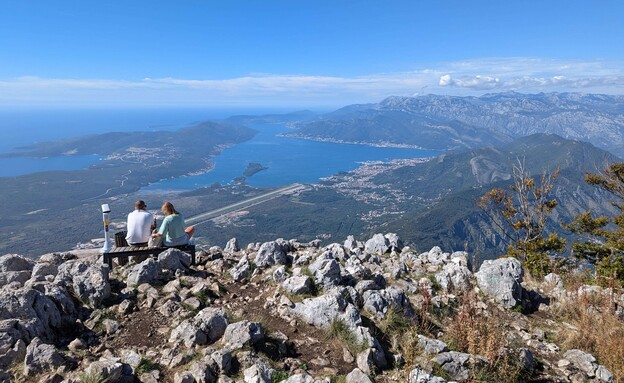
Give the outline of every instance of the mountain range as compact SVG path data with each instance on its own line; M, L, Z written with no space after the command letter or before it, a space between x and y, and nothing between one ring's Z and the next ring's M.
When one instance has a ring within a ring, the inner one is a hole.
M565 138L583 140L624 157L624 96L618 96L574 93L555 93L523 94L512 92L508 93L488 94L478 97L462 97L431 95L415 97L389 97L378 103L351 105L320 116L316 120L300 122L290 136L334 141L379 144L410 145L434 149L474 148L489 145L499 145L511 142L515 138L538 133L553 133Z

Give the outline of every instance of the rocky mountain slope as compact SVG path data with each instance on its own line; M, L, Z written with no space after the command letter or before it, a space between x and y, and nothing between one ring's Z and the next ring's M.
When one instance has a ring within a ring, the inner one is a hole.
M621 291L576 283L568 274L565 282L553 273L540 282L527 277L516 259L500 259L485 263L474 273L471 254L463 252L446 253L437 247L421 254L405 246L396 234L377 234L363 243L352 238L320 248L318 241L307 243L281 240L250 244L242 250L234 238L223 249L216 247L200 252L196 265L190 265L189 256L173 248L154 259L136 259L110 272L96 257L78 258L70 253L45 255L36 262L17 255L0 256L0 382L168 382L323 383L412 382L623 382L624 296ZM580 341L603 331L602 336Z
M583 178L586 172L596 172L604 168L605 164L620 161L617 157L584 142L566 139L552 134L536 134L517 139L506 145L451 152L428 161L383 166L378 166L378 170L362 170L344 175L338 175L327 180L324 185L346 195L359 199L370 206L369 210L378 212L370 219L371 226L398 233L408 242L428 248L438 245L451 249L467 249L477 253L484 259L491 259L503 253L507 245L502 232L475 204L478 198L494 187L508 188L514 167L523 162L526 173L539 177L544 171L561 171L553 192L559 203L549 222L549 229L559 231L564 237L570 235L562 230L560 222L570 222L575 214L591 209L597 213L609 215L615 212L607 195L586 184ZM385 208L385 214L378 213Z
M438 149L492 145L508 142L512 139L537 133L553 133L566 138L586 141L620 156L624 156L624 96L616 96L572 93L524 94L512 93L489 94L479 97L458 97L431 95L415 97L390 97L376 104L349 106L323 116L318 120L301 124L291 135L306 138L377 144L381 143L414 145L427 148Z

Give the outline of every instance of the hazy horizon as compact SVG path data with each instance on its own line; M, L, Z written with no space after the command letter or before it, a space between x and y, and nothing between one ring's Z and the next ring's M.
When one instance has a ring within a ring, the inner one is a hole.
M94 3L65 0L51 3L0 1L0 108L151 108L155 107L278 108L293 110L304 108L329 109L351 104L376 102L390 95L406 96L423 94L468 95L510 91L525 93L566 92L624 94L624 24L621 19L624 3L612 0L599 2L579 1L517 2L463 1L414 2L405 0L388 3L319 0L314 2L272 0L256 3L242 1L165 3L147 1Z

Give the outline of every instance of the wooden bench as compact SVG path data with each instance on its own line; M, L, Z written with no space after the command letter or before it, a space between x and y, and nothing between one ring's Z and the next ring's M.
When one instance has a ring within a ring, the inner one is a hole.
M195 254L196 252L195 245L180 245L182 246L164 247L132 246L115 247L109 252L103 254L103 260L109 267L109 273L113 268L113 259L116 258L123 259L132 256L136 256L147 255L156 256L168 249L175 248L190 254L191 258L191 265L195 265Z

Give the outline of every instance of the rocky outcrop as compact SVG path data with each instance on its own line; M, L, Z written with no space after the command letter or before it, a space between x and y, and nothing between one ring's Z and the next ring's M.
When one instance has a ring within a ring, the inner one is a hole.
M477 280L477 284L482 291L493 298L505 308L512 308L518 304L522 298L522 283L524 271L519 261L514 258L502 258L495 260L488 260L484 261L479 270L475 275Z
M321 248L318 242L303 244L291 239L251 244L242 250L232 241L223 250L215 245L197 257L197 265L190 265L187 255L171 248L156 259L136 260L114 269L109 278L108 268L97 261L50 254L35 262L16 256L6 257L3 267L4 279L15 278L0 287L0 382L12 380L75 383L86 379L125 382L251 382L328 383L329 377L342 376L345 382L423 382L470 381L478 373L485 381L501 360L513 360L526 376L547 381L556 375L557 382L612 382L617 378L595 356L581 350L566 350L547 340L546 331L553 334L557 329L540 329L520 313L511 311L521 300L548 294L553 300L534 299L545 316L553 305L560 307L579 295L594 303L606 299L614 313L623 308L624 295L595 286L584 286L567 292L560 277L552 274L535 291L523 281L522 265L512 258L484 262L479 272L473 275L469 255L464 252L445 252L437 246L423 253L404 246L396 234L378 234L364 244L353 237ZM473 343L497 344L484 355L460 347L465 337ZM509 323L497 322L500 329L488 327L490 322L475 323L482 318L505 318ZM27 280L8 275L17 271L30 273ZM503 331L494 339L486 339L490 331ZM596 316L602 308L594 305L590 313ZM543 321L542 325L557 326L557 321ZM568 324L565 331L580 331ZM476 335L480 325L487 332Z

